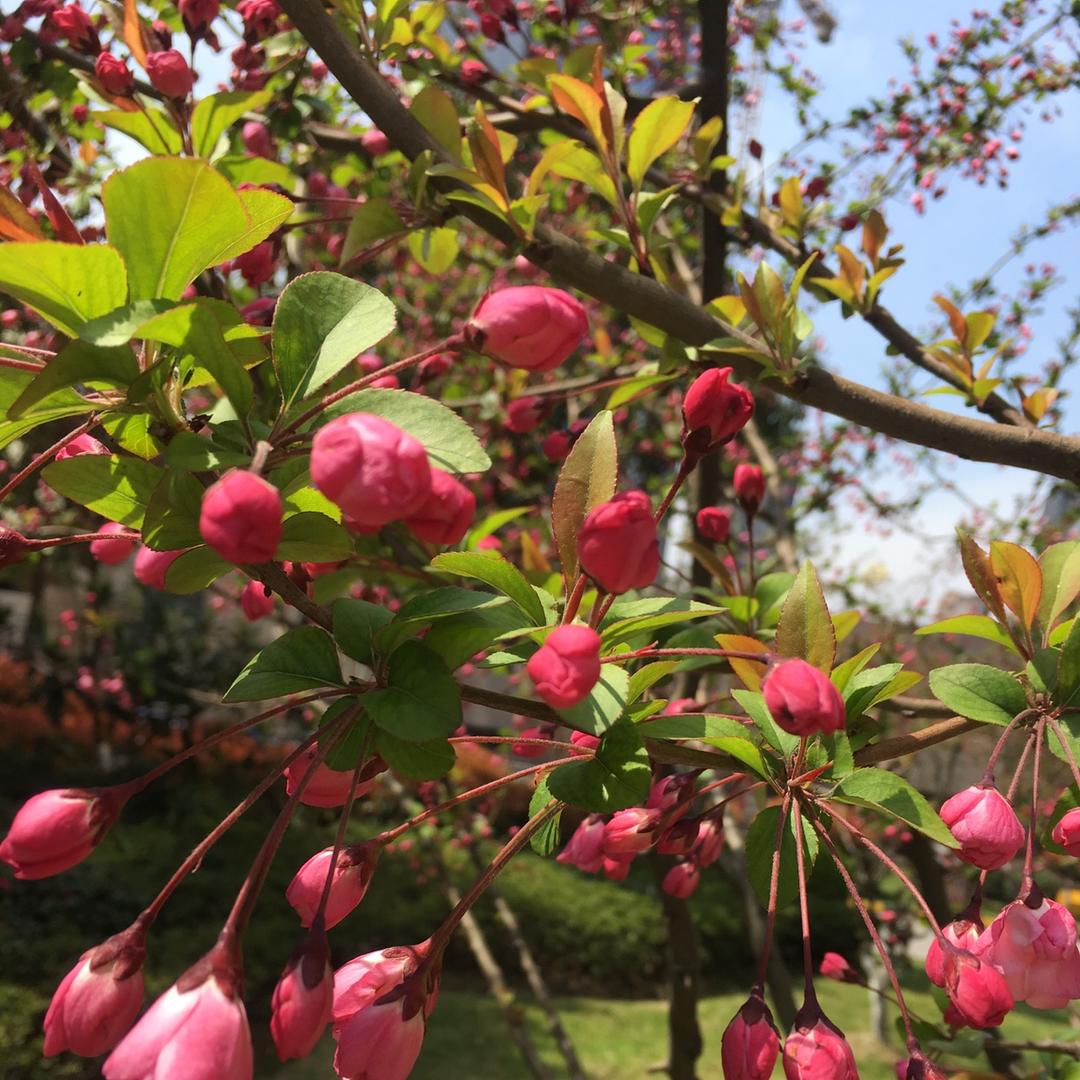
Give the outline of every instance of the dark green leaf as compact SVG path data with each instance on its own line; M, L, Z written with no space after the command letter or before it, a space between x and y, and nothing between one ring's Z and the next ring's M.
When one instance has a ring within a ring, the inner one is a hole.
M559 845L562 811L560 810L546 819L543 825L530 838L531 847L539 856L548 857L555 853ZM549 788L547 777L543 776L539 781L530 800L528 815L532 818L550 804L554 798Z
M776 644L780 655L800 658L827 673L831 670L836 650L836 636L820 583L812 565L805 562L793 583L782 608L776 633Z
M108 519L139 529L151 498L163 475L162 470L140 459L113 455L85 454L50 463L41 473L45 482L59 493Z
M987 723L1006 725L1027 706L1025 695L1018 682L1010 674L984 664L956 664L931 671L929 679L931 690L939 700L962 716Z
M1056 705L1063 708L1073 704L1078 692L1080 692L1080 623L1074 622L1069 634L1061 648L1057 671L1057 685L1054 700Z
M435 557L430 564L433 568L442 572L470 578L484 582L510 598L535 625L544 626L547 620L542 602L533 588L517 568L502 556L493 552L446 552Z
M751 736L751 729L732 717L715 714L676 714L656 717L640 722L639 731L644 738L668 740L691 739L705 742L728 754L748 767L760 776L772 775L764 761L761 751Z
M649 760L635 725L624 719L604 733L594 759L560 766L548 775L548 786L553 796L567 803L593 812L606 813L644 803L648 797L651 775Z
M372 648L374 633L394 619L394 613L385 607L357 599L343 598L335 601L331 607L334 634L338 647L344 654L360 662L372 666L374 659Z
M30 383L8 410L7 414L10 419L17 419L55 391L81 384L101 384L125 389L140 373L134 356L129 348L97 348L80 341L73 341L63 348Z
M223 698L223 702L256 701L326 687L344 686L333 640L326 632L316 627L306 626L289 630L252 658L238 676Z
M347 558L353 554L355 549L351 534L340 525L322 513L304 512L290 516L284 521L282 536L275 557L280 560L290 560L298 562L334 562Z
M731 694L762 733L768 745L778 750L786 756L794 751L799 745L799 738L784 731L775 723L765 704L763 694L740 689L733 689Z
M389 683L385 688L368 692L364 699L366 710L380 728L405 741L421 743L445 738L461 724L460 691L450 672L436 653L417 641L407 641L400 645L389 658Z
M203 485L189 473L167 469L148 504L142 527L143 541L148 547L158 551L169 551L196 546L204 543L199 527L201 503L204 491Z
M839 801L881 810L905 822L939 843L952 848L959 846L946 825L926 799L907 781L897 774L878 768L861 768L846 777L835 788L831 797Z
M375 745L380 755L393 771L414 780L433 780L442 778L453 768L455 761L454 746L444 739L427 742L411 742L396 738L387 731L380 729L376 731Z
M768 905L773 857L776 849L776 834L781 807L773 805L764 809L755 818L746 833L745 852L749 879L762 904ZM781 831L780 860L777 893L777 908L784 908L798 897L798 878L793 815L789 814L786 825ZM803 848L808 877L812 871L819 851L819 840L809 820L803 817Z
M233 569L233 565L223 559L207 546L201 545L179 556L168 568L166 575L166 587L169 592L184 595L201 592L216 580Z
M585 699L572 707L558 710L565 723L572 728L594 735L600 735L615 725L624 710L628 696L629 678L623 669L613 664L604 664L602 668L600 678Z

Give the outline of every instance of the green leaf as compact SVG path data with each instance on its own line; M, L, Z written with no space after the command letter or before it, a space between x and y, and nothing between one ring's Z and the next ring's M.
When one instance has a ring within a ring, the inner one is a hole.
M152 414L144 412L135 413L113 413L103 418L102 427L116 442L121 448L145 460L150 460L157 457L165 450L165 446L152 431L157 422Z
M374 729L369 716L358 710L358 715L348 722L343 735L339 735L326 753L323 764L333 770L351 774L359 763L360 755L367 749L368 754L374 753ZM337 699L327 708L319 719L320 734L319 743L321 749L327 740L324 733L332 723L348 710L357 708L361 703L360 698L350 696Z
M831 669L836 650L836 636L821 586L811 563L804 563L793 583L782 608L776 634L776 645L781 656L799 657L828 674Z
M607 813L644 803L648 796L651 778L649 760L636 726L625 718L608 730L602 737L594 759L559 766L548 775L548 785L552 795L562 801L592 812Z
M289 630L253 657L238 676L223 698L223 702L256 701L327 687L340 687L344 685L333 640L325 631L312 625Z
M725 752L748 767L758 775L763 777L771 775L759 748L750 737L750 729L732 717L715 714L679 714L649 718L639 723L639 730L644 738L667 740L693 739L705 742Z
M236 186L242 183L260 184L276 184L289 191L294 183L294 177L288 166L280 162L254 156L226 153L214 160L214 167Z
M382 240L403 234L409 230L388 199L383 198L371 198L358 207L350 223L342 249L339 264L343 267L361 252Z
M604 664L599 680L584 700L569 708L557 710L568 726L593 735L601 735L617 723L626 705L629 687L629 677L623 669L613 664Z
M411 253L424 270L433 275L445 274L453 265L460 251L459 236L457 229L449 227L440 227L411 232L408 238L408 246Z
M850 723L870 708L879 694L903 668L902 663L894 663L863 670L849 679L842 693L845 701L847 721Z
M444 91L433 85L427 85L414 99L409 109L412 114L444 150L455 160L461 161L461 132L460 119L452 98Z
M245 417L252 404L254 392L251 378L224 338L223 329L235 316L233 309L216 301L201 301L176 307L157 316L140 327L137 335L148 340L161 342L186 351L218 382L238 416Z
M198 527L204 486L189 473L171 470L166 470L149 502L142 526L143 542L155 551L171 551L201 545L205 543Z
M498 531L502 526L523 516L531 513L533 508L527 507L515 507L496 511L486 516L470 529L465 540L465 547L471 550L475 550L480 541Z
M630 675L627 697L628 704L635 702L649 689L664 679L679 666L678 661L658 661L642 666Z
M433 568L442 572L470 578L484 582L510 598L536 626L546 625L546 615L540 599L533 588L517 568L496 552L446 552L435 557L430 564Z
M145 102L141 111L133 112L118 110L96 111L90 115L92 119L124 134L135 140L153 154L175 155L181 153L183 148L182 137L171 117L161 108Z
M376 732L375 743L377 751L393 771L414 780L433 780L442 778L453 768L455 761L454 746L444 739L427 742L411 742L396 738L386 731L379 728Z
M939 700L962 716L987 723L1006 725L1028 705L1022 688L1010 674L984 664L965 663L939 668L929 674L930 689Z
M1044 631L1049 632L1057 619L1080 594L1080 541L1068 541L1049 546L1040 556L1039 563L1043 580L1043 589L1038 609L1038 620Z
M1061 708L1074 704L1077 693L1080 692L1080 624L1074 622L1069 634L1062 646L1057 667L1057 684L1054 695L1054 703Z
M254 246L276 228L279 221L256 227L244 201L225 178L205 162L192 158L152 157L112 174L101 189L109 241L119 250L127 267L130 297L133 301L161 297L177 300L200 272ZM124 302L125 296L96 314L103 314ZM280 205L282 198L262 191ZM269 205L268 199L258 198L258 205Z
M331 518L319 512L303 512L287 517L283 524L282 537L275 555L275 559L302 562L335 562L349 557L354 554L355 548L351 534Z
M271 100L272 92L268 90L242 91L220 92L201 98L194 109L191 118L191 140L195 157L210 158L221 135L247 112L260 110Z
M641 634L652 635L655 630L725 613L725 608L696 602L683 597L668 598L650 598L643 602L648 605L659 599L659 604L653 613L639 616L623 617L605 623L602 629L603 652L608 652L615 646Z
M448 472L459 474L485 471L491 467L491 460L471 427L451 409L430 397L400 389L370 388L351 394L324 412L323 419L327 421L341 415L356 412L372 413L390 421L415 438L425 447L431 464Z
M781 807L768 806L757 815L747 831L745 841L745 852L749 879L762 904L768 905L773 857L776 847L776 834ZM777 909L785 907L798 897L798 883L793 812L781 832L780 859L777 893ZM808 878L815 864L819 848L818 837L809 820L803 816L803 848Z
M288 198L262 188L251 188L235 192L248 221L243 229L234 234L233 239L218 255L217 264L232 259L242 254L267 238L293 214L294 205Z
M201 592L223 575L233 570L234 566L205 545L201 545L181 555L168 567L165 580L167 591L177 594L186 595Z
M283 290L276 306L272 328L274 362L286 407L316 391L348 365L359 354L372 347L394 330L396 319L395 306L376 289L333 272L317 271L297 277Z
M578 574L577 537L586 516L593 507L611 499L615 492L618 472L618 456L611 411L603 410L596 415L575 443L560 470L551 505L552 530L564 576L570 583Z
M71 389L57 391L39 403L37 407L21 419L4 422L0 420L0 450L14 440L22 437L44 423L73 416L92 412L95 406ZM2 367L0 377L0 418L5 417L10 407L36 376L30 372Z
M562 809L548 817L530 839L530 843L534 852L543 857L548 857L555 853L559 845ZM554 797L549 788L547 776L542 776L537 784L530 801L528 815L530 819L539 813L551 803Z
M987 616L978 614L958 616L946 619L916 630L914 635L919 636L950 633L971 636L1000 644L1019 655L1016 645L998 623Z
M909 782L899 775L880 768L861 768L845 777L832 792L831 799L880 810L905 822L934 840L948 847L955 848L959 846L946 825L926 799Z
M732 696L745 711L755 725L762 733L768 745L776 749L786 756L792 753L799 745L799 738L784 731L776 724L764 702L762 693L739 689L732 689Z
M56 391L80 384L102 384L125 389L140 373L134 356L129 348L98 348L77 340L67 344L32 381L7 411L8 418L17 419Z
M374 662L373 641L376 632L394 619L394 613L382 606L353 598L343 598L335 601L331 608L334 637L341 652L359 662L372 666Z
M627 142L627 173L635 189L640 189L649 168L659 157L679 141L689 126L695 107L695 102L685 102L676 97L656 98L645 107L634 122Z
M251 454L222 447L209 437L188 432L178 432L172 437L165 451L165 461L170 467L194 472L214 470L236 466L247 465L251 458Z
M163 475L162 469L134 457L93 454L84 454L51 463L43 469L42 476L46 483L59 493L108 519L135 528L140 528L149 502Z
M384 688L368 692L364 697L365 708L378 727L405 741L423 743L449 736L461 723L460 691L448 668L433 651L417 641L406 641L390 656L388 685Z
M138 335L139 328L159 315L175 306L175 301L160 298L125 304L81 326L79 330L80 339L92 345L106 347L125 345Z
M880 643L873 643L836 667L830 675L830 679L839 691L843 694L850 680L867 666L881 648Z
M68 336L75 337L82 325L123 305L127 299L128 279L121 253L117 248L101 244L83 245L48 241L4 243L0 260L0 290L30 307Z

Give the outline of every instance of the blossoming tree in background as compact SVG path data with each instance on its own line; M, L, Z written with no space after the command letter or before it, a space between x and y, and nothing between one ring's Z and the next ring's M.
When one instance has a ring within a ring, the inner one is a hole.
M798 558L792 489L825 487L867 448L860 431L1074 484L1080 475L1080 440L1056 430L1069 351L1045 372L1026 371L1009 329L1042 294L1035 285L999 319L991 280L966 297L936 298L949 329L923 342L881 304L903 261L881 207L901 189L920 213L954 178L1005 183L1018 152L1017 112L1076 87L1075 16L1013 1L913 53L913 84L845 119L846 162L785 161L778 177L760 173L757 142L734 154L733 101L751 101L753 65L776 65L793 33L782 5L562 3L258 0L105 6L26 0L3 20L5 185L0 191L1 439L8 456L0 566L58 565L76 549L161 593L228 595L248 619L282 624L223 692L237 719L136 779L101 789L57 789L32 796L10 822L0 857L23 880L57 875L88 858L131 801L171 768L303 705L313 711L305 736L189 854L134 923L85 953L59 984L45 1019L45 1054L103 1055L106 1080L245 1078L254 1072L243 975L244 937L283 834L300 804L341 810L335 842L299 866L286 895L299 920L272 998L271 1036L282 1060L307 1056L330 1027L341 1078L405 1080L435 1023L445 948L472 907L521 849L621 881L639 856L658 854L665 903L685 903L735 832L764 915L756 976L736 1017L704 1042L729 1078L858 1076L852 1049L817 1001L807 880L816 862L835 867L884 969L900 1018L905 1076L917 1080L955 1068L961 1029L1002 1029L978 1048L992 1055L1015 1005L1061 1010L1080 997L1076 919L1041 883L1079 849L1080 543L1041 527L1028 545L961 534L957 556L983 609L922 629L992 643L994 663L961 660L929 674L934 701L907 696L923 676L850 639L859 615L830 611L816 569ZM529 786L529 813L441 923L332 969L329 937L361 905L383 850L413 829L511 785ZM235 821L282 780L286 799L223 919L216 945L144 1011L143 970L159 913ZM915 1016L861 881L867 864L881 866L926 922L926 974L942 992L940 1017ZM837 376L816 361L808 310L819 304L865 321L904 368L884 391ZM904 761L989 724L1001 730L980 782L934 806L904 775ZM947 918L888 840L899 828L960 861L967 906ZM388 774L439 796L363 843L346 843L350 814ZM777 911L799 909L805 985L801 1006L774 1020ZM692 1078L701 1048L692 978L673 980L669 1075ZM441 787L466 749L481 744L536 761L464 790ZM963 404L958 413L915 402L907 369L925 372ZM985 881L1019 866L1017 897L984 922ZM810 139L812 78L792 60L781 69ZM802 408L840 419L826 452L797 423ZM1023 1064L1055 1075L1075 1056L1065 1045ZM478 706L520 719L514 735L478 723ZM108 130L134 139L139 159L118 167ZM823 976L861 982L847 958L829 955ZM854 162L877 172L867 191L848 181Z

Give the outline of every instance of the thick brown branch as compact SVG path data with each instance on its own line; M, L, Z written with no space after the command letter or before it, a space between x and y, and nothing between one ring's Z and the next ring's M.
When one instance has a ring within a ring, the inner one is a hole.
M855 764L862 766L874 764L893 758L908 756L941 742L947 741L983 727L980 722L957 716L953 716L914 732L897 736L863 748L854 755Z

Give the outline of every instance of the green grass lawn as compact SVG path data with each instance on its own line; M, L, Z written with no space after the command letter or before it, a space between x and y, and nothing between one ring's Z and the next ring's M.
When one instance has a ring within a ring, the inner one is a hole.
M505 1034L504 1021L497 1006L483 994L446 988L429 1023L424 1049L410 1080L514 1080L530 1076ZM664 1002L574 998L559 998L561 1016L591 1080L646 1080L649 1068L662 1062L666 1044L666 1007ZM893 1063L902 1054L898 1044L883 1046L869 1034L869 1008L866 993L859 988L820 981L819 994L825 1011L849 1035L863 1080L894 1080ZM699 1069L699 1080L722 1080L718 1044L725 1025L742 1002L742 994L707 996L700 1007L705 1046ZM1019 1011L1007 1020L1006 1032L1011 1039L1062 1037L1062 1015ZM311 1080L332 1077L330 1039L310 1059L263 1072L277 1080ZM542 1055L555 1077L565 1076L557 1050L545 1030L539 1010L525 1004L531 1030ZM928 992L913 989L909 994L911 1007L929 1018L939 1015ZM986 1069L985 1059L977 1059L972 1067Z

